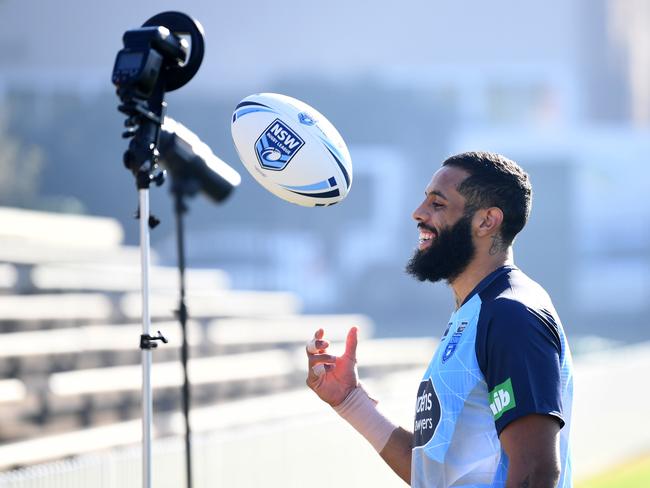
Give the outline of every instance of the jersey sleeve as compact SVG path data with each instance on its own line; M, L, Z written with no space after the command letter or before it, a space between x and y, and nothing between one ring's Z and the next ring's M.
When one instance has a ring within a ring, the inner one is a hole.
M563 426L560 361L561 353L561 343L557 326L551 313L541 310L533 310L516 301L505 299L497 299L482 321L479 317L476 345L476 352L479 366L486 380L489 397L488 402L494 416L496 430L499 435L508 424L517 419L530 414L543 414L553 416Z

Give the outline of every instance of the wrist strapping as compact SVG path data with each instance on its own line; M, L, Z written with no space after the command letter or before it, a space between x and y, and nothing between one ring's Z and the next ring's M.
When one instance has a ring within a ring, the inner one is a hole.
M361 385L352 390L342 403L334 407L334 410L371 443L371 444L378 453L385 447L392 433L397 427L378 410L377 405L377 401L371 398Z

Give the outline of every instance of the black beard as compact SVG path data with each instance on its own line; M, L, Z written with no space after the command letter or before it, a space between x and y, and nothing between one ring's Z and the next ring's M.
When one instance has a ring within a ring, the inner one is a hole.
M420 281L429 281L433 283L443 280L451 282L465 270L473 258L476 250L472 240L471 226L472 216L467 214L462 217L451 227L441 230L430 247L424 250L417 249L407 264L405 272Z

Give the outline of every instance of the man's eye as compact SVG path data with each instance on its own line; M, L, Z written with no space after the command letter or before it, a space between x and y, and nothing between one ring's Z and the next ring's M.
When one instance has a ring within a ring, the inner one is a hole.
M443 205L435 202L432 202L432 207L435 208L439 208L443 207Z

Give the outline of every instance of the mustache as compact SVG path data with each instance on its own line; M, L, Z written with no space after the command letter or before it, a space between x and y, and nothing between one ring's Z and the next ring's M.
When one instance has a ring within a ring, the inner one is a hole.
M427 225L423 223L418 223L417 226L418 230L425 230L436 234L437 236L438 234L438 233L437 229L434 228Z

